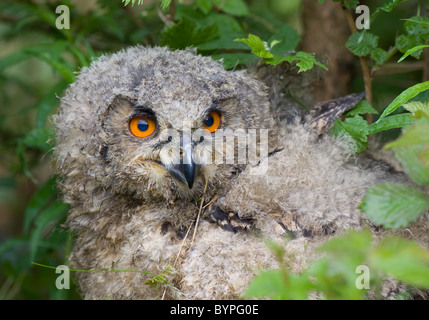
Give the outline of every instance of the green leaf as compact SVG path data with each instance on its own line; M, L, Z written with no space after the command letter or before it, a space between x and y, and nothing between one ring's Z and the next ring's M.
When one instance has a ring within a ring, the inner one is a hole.
M386 12L390 12L400 4L403 2L407 1L405 0L386 0L384 4L380 7L376 9L378 10L379 9Z
M131 1L131 5L134 6L136 1L136 0L122 0L122 3L125 5L123 6L127 6ZM142 5L144 1L142 0L137 0L138 1L138 5Z
M411 51L413 49L422 45L419 41L414 38L410 36L404 35L399 35L395 40L395 44L399 51L403 53L405 57L409 55L406 54ZM421 49L416 50L410 53L414 58L418 59L420 55L421 51Z
M385 63L387 61L388 57L388 53L384 50L380 48L375 48L377 49L372 50L370 55L371 59L375 62L376 65L381 65Z
M429 169L429 145L425 147L423 147L418 156L420 161L421 161L424 166Z
M328 70L328 68L324 65L316 60L314 56L309 53L303 52L304 51L300 51L295 54L295 60L298 60L297 66L301 68L298 71L298 73L312 69L314 65L315 64L322 68L326 70Z
M30 261L35 261L35 256L36 258L38 248L44 232L45 232L48 226L55 222L60 218L66 214L68 208L66 204L59 202L54 202L48 207L39 214L35 220L35 227L31 235L30 250Z
M411 116L413 116L409 113L403 113L405 114L400 114L392 115L383 119L380 121L375 122L369 125L368 135L370 135L383 131L398 128L402 128L409 125L413 124L415 121Z
M286 52L295 50L298 45L300 41L300 37L295 29L289 25L285 25L278 29L277 29L275 33L269 38L268 42L272 43L272 41L276 40L281 42L270 48L272 49L269 51L275 55L281 56Z
M374 249L370 257L370 263L372 267L394 277L394 278L419 288L429 288L429 252L416 243L397 237L389 236L381 241Z
M418 51L423 49L424 48L429 47L429 45L419 45L421 46L416 46L406 51L404 55L398 60L398 63L402 61L411 54L412 54Z
M361 115L369 113L372 114L378 114L378 111L373 108L369 103L366 99L362 100L353 108L348 111L344 114L347 117L349 117L361 114Z
M68 82L63 80L59 82L55 85L52 88L48 93L44 95L40 102L36 105L37 113L36 123L36 127L41 128L44 126L50 114L58 104L59 102L58 96L61 96L62 92L67 88L68 84L69 86Z
M429 168L425 164L421 162L420 157L421 152L425 149L425 145L410 145L410 146L398 148L394 148L395 155L397 159L400 163L406 173L411 179L414 182L419 185L424 186L429 185Z
M406 227L410 223L416 220L420 214L424 212L429 207L429 201L427 195L415 188L403 184L395 183L384 183L375 185L369 188L362 202L359 207L373 222L386 228L394 228L394 229Z
M214 0L216 6L224 12L231 15L236 16L248 16L250 12L248 7L245 1L241 0Z
M232 69L238 65L241 64L247 64L254 63L257 61L258 57L252 54L248 53L233 53L231 54L217 54L212 56L213 60L218 60L222 59L222 63L225 69Z
M420 119L420 118L424 118L429 119L429 100L425 102L415 101L409 102L403 105L404 108L408 111L412 113L413 113L413 118Z
M192 46L196 46L202 43L211 41L218 37L218 29L216 25L212 25L204 27L200 27L193 21L187 18L183 17L181 21L175 25L168 27L162 34L162 38L161 45L166 46L173 50L180 49L184 49Z
M353 150L357 153L361 152L365 150L367 145L367 135L369 134L368 123L360 116L357 115L351 118L346 118L344 122L338 119L330 131L336 136L349 138L352 144Z
M197 0L196 3L198 7L203 13L208 14L211 10L213 6L213 0Z
M429 27L429 22L427 18L426 17L422 17L421 16L417 17L408 19L402 19L404 20L419 24L420 24L427 27L428 25Z
M394 112L394 111L405 103L412 98L424 91L429 90L429 81L427 81L415 85L405 90L392 101L385 109L377 121L378 122L380 121L388 115Z
M268 270L266 271L261 271L250 283L244 295L244 298L268 298L276 300L282 299L299 300L307 299L310 291L314 289L314 286L307 276L296 276L288 274L286 270Z
M268 51L267 44L262 41L258 36L249 33L248 38L239 38L234 40L237 41L242 42L248 45L251 49L253 54L257 56L262 58L267 59L273 58L273 54Z
M394 141L387 144L384 148L390 148L407 147L415 145L419 145L429 143L429 121L425 119L421 119L413 124L415 125L405 128L403 134L399 138Z
M28 233L31 225L38 213L46 207L51 201L57 197L58 193L55 187L56 183L56 178L57 177L53 176L45 182L42 186L38 188L29 201L25 211L23 229L24 234Z
M162 0L161 3L161 5L160 6L162 11L167 11L170 6L172 0Z
M290 62L297 61L297 65L299 68L298 73L312 69L316 65L324 69L325 70L329 70L326 66L316 60L314 56L310 54L305 52L300 51L295 54L290 54L283 56L276 56L263 60L267 63L275 66L284 61Z
M424 118L416 121L412 126L404 128L403 133L398 139L386 145L385 148L393 148L396 157L401 164L404 170L408 175L416 184L424 186L429 185L429 168L425 161L421 161L422 153L424 158L425 153L429 145L429 120Z
M346 47L355 55L360 56L364 56L369 55L372 51L378 47L378 43L379 37L371 33L364 31L366 32L357 32L352 34L349 38L346 43Z

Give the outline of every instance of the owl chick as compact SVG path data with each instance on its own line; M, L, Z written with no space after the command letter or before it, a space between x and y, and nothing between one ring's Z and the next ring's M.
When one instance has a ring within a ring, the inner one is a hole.
M296 272L303 270L314 257L313 249L332 234L370 224L357 207L367 187L381 180L389 179L385 166L361 164L351 155L347 142L314 133L311 127L296 121L286 125L279 116L278 104L274 105L264 84L244 71L225 71L220 63L187 50L182 51L136 46L109 56L102 56L88 68L84 68L62 98L58 114L53 118L57 138L55 150L57 171L64 201L71 206L66 224L75 234L73 249L69 259L71 268L90 270L125 270L120 272L75 273L79 287L84 299L155 299L159 298L188 299L230 299L239 297L259 269L278 267L277 259L264 243L266 237L282 242ZM169 271L168 283L153 285L155 276ZM293 232L294 239L284 243L284 234Z

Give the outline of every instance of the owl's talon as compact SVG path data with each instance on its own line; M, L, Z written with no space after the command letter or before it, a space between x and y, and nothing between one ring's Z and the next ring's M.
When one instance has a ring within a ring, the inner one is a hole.
M231 232L235 233L238 231L244 231L249 230L254 227L254 220L252 219L239 217L239 215L235 213L227 213L222 210L216 206L210 206L208 215L212 222L216 223L224 229Z

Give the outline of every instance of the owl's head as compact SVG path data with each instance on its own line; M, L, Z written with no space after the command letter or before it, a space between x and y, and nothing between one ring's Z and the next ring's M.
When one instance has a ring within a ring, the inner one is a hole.
M138 46L107 56L101 57L88 68L84 68L61 100L60 110L54 119L57 141L56 151L58 167L61 175L68 179L82 180L90 178L103 188L111 188L117 192L142 199L153 198L192 197L203 188L207 180L218 184L245 165L237 162L237 150L241 138L237 132L246 132L250 129L271 129L274 125L265 91L262 84L245 73L226 71L219 62L195 54L191 51L171 51L165 48L147 48ZM224 143L230 135L235 136L232 150Z

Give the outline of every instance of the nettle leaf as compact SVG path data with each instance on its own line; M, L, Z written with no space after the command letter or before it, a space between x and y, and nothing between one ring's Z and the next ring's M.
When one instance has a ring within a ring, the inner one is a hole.
M359 207L372 221L378 225L382 225L387 228L394 228L394 229L406 227L410 223L416 220L429 206L429 200L426 194L415 188L403 184L395 183L384 183L372 186L367 190L364 198Z
M286 52L295 50L299 43L301 38L298 33L294 28L289 25L285 25L280 28L276 30L275 34L271 36L268 42L273 43L271 42L276 40L279 41L275 46L271 46L271 52L275 55L281 56Z
M396 47L400 50L399 51L406 54L413 49L422 45L420 42L413 37L405 35L401 35L396 38L395 43ZM412 52L407 55L411 55L418 60L422 51L423 50L419 49L417 50Z
M309 53L300 51L294 54L290 54L283 56L274 56L269 59L265 59L265 62L275 66L284 61L291 62L297 61L297 65L299 68L298 73L312 69L316 65L324 69L325 71L329 69L323 64L317 61L315 57Z
M332 134L336 136L348 138L352 144L353 150L357 153L361 152L365 150L367 145L367 136L369 133L368 125L367 121L358 115L353 116L355 117L347 118L343 121L337 120L331 130Z
M364 99L365 100L361 100L356 106L345 113L343 114L347 117L356 116L354 115L370 113L371 114L378 114L378 111L373 108L369 103L368 101Z
M355 55L360 56L364 56L369 55L372 51L378 47L378 43L379 37L371 33L365 31L363 32L357 32L352 34L349 38L346 43L346 47Z
M215 60L221 60L222 58L222 63L225 69L232 69L238 65L241 64L246 64L255 63L258 59L258 57L252 54L248 53L232 53L230 54L218 54L211 56Z
M416 184L424 186L429 185L429 168L426 163L421 161L421 153L425 154L426 150L429 146L429 120L423 118L417 121L411 126L405 128L401 137L385 146L387 148L393 148L396 157L401 164L404 170L407 174Z
M424 44L424 42L429 36L429 30L428 26L429 22L429 18L427 17L420 16L416 16L409 19L406 19L406 21L404 25L405 30L408 35L413 37L421 42L420 44Z
M413 145L417 145L429 143L429 120L425 119L421 119L412 126L405 128L402 135L396 140L386 145L385 148L390 148L407 147Z
M272 53L268 51L268 47L266 43L261 40L258 36L251 34L249 34L248 38L243 38L235 39L235 41L239 41L247 44L251 49L253 54L257 56L265 59L269 59L275 57Z
M375 48L377 49L372 50L370 55L371 59L375 62L376 65L381 65L385 63L387 61L388 57L388 53L384 50L380 48Z
M415 85L405 90L392 101L385 109L377 121L378 122L380 121L388 115L394 112L398 108L419 94L427 90L429 90L429 81L427 81Z
M215 5L224 12L231 15L238 16L245 16L249 15L250 12L248 7L246 3L242 0L214 0Z
M416 46L406 51L404 55L398 60L398 63L402 61L407 57L412 54L416 54L415 53L419 56L424 48L429 47L429 45L419 45L421 46Z
M178 49L184 49L188 47L195 46L199 44L213 40L219 37L218 33L218 29L215 24L204 27L200 27L197 23L183 16L182 20L175 25L168 27L162 34L162 38L161 45L166 46L173 50Z
M398 128L402 128L411 124L415 123L415 119L412 119L412 114L408 113L403 113L405 114L400 114L392 115L388 117L384 118L380 121L378 121L369 125L369 135L377 133L383 131Z
M317 61L315 57L312 54L301 51L300 51L295 54L294 59L298 61L297 65L300 69L299 68L298 73L312 69L315 64L322 68L326 70L328 70L328 68L323 64Z
M420 118L424 118L429 119L429 100L425 102L415 101L409 102L405 104L402 105L406 110L412 113L413 113L413 118L420 119Z
M310 291L314 290L314 286L307 276L297 276L288 274L286 270L267 270L259 273L250 283L244 295L244 298L269 298L275 300L283 299L292 300L300 300L307 299Z
M213 6L213 0L197 0L196 3L198 7L203 13L208 14L211 10Z
M389 236L382 240L374 249L369 258L371 266L384 273L392 276L396 279L419 288L429 288L429 252L414 242L397 237Z
M384 4L380 7L376 9L378 10L379 9L386 12L390 12L395 8L401 3L407 1L405 0L386 0Z

